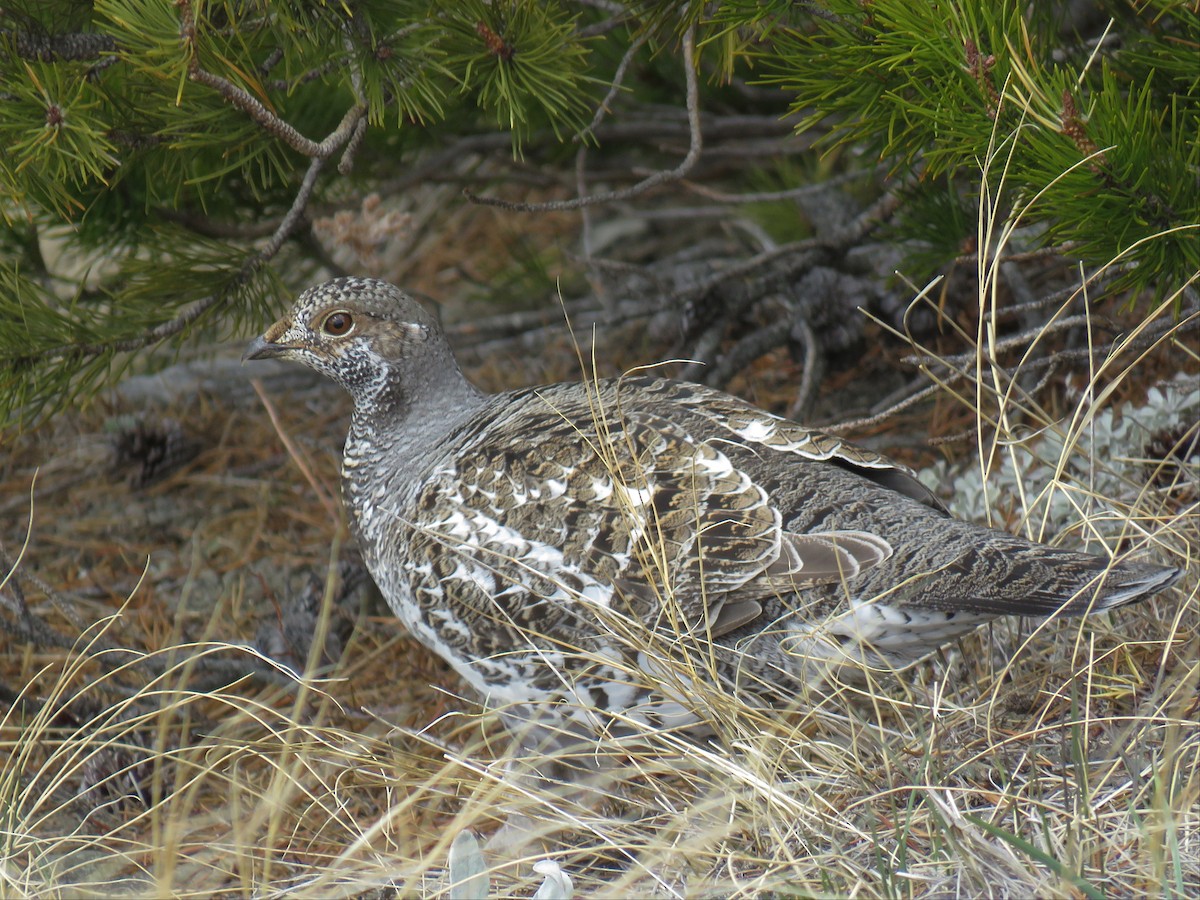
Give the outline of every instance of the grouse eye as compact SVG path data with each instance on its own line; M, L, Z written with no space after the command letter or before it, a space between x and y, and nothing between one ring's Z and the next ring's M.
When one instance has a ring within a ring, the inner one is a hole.
M354 322L352 317L348 312L342 311L335 311L326 316L322 323L322 331L331 336L343 336L347 334L352 330Z

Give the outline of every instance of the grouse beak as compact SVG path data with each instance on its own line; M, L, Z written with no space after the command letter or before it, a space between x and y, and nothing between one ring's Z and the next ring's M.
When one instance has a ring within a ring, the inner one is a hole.
M245 351L242 357L243 364L248 360L263 359L279 356L289 348L284 345L277 344L267 340L264 336L259 336L252 341Z
M242 357L243 364L249 360L285 357L292 351L296 349L295 345L281 340L290 326L290 322L286 319L275 323L260 336L254 339L246 349Z

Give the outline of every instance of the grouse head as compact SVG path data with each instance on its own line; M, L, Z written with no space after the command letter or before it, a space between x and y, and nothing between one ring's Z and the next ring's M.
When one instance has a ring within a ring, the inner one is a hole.
M352 277L333 280L301 292L291 310L249 345L242 360L276 357L297 361L329 377L348 391L359 408L402 403L404 407L439 394L453 396L461 393L466 384L436 319L412 298L389 283L373 279Z

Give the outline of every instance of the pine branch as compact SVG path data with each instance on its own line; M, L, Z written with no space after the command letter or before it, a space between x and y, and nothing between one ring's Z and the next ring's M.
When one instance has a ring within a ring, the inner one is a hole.
M348 109L338 127L320 142L315 142L302 135L295 127L267 109L259 100L221 76L206 71L199 64L196 43L196 30L190 0L182 0L179 5L182 19L181 37L190 50L188 69L188 78L213 89L227 101L243 111L267 132L305 156L324 159L344 146L356 132L366 113L365 105L356 105Z
M304 221L305 211L326 157L317 156L311 162L290 210L283 218L272 235L259 251L245 261L223 290L194 302L171 319L136 337L96 343L74 344L50 351L48 355L67 356L96 356L116 352L129 352L155 345L180 334L212 310L233 301L245 285L279 252L285 241L295 233Z
M354 6L282 0L263 8L181 2L105 4L92 11L97 34L48 5L25 4L21 19L3 12L0 195L3 306L17 324L1 342L0 406L21 421L111 381L146 348L187 338L202 325L236 326L266 311L268 281L286 244L296 254L296 273L371 265L323 247L307 223L340 210L356 215L368 193L399 206L423 200L431 184L464 185L468 201L505 211L581 211L577 246L546 252L589 273L592 293L566 301L584 317L618 326L672 313L682 318L681 352L716 357L733 347L721 376L780 337L814 366L826 339L819 321L784 332L770 297L817 266L857 274L887 255L919 282L949 268L975 269L979 197L1022 225L1005 274L1004 341L1064 301L1061 280L1037 281L1059 261L1093 270L1117 259L1093 292L1172 291L1200 269L1195 182L1200 85L1191 48L1200 34L1184 3L1133 9L1110 29L1065 42L1053 12L966 0L931 7L890 0L807 3L557 4L534 0L466 0L450 7L427 0ZM707 235L637 265L622 261L623 240L597 225L621 218L653 234L686 226ZM64 260L104 260L87 285L31 252L53 228ZM904 185L840 231L836 225L881 191L889 176ZM805 134L799 138L782 114L790 101ZM997 163L981 174L977 154L989 146ZM530 188L571 199L530 203ZM815 161L812 145L847 148Z
M690 28L685 32L682 43L684 72L686 80L686 104L689 128L689 148L683 160L673 169L655 172L632 186L622 190L578 197L570 200L541 203L521 203L506 201L500 198L481 196L467 190L463 193L471 202L517 212L542 212L574 210L589 206L622 201L641 195L658 186L684 178L692 169L699 158L703 143L699 109L697 79L694 56L695 28Z

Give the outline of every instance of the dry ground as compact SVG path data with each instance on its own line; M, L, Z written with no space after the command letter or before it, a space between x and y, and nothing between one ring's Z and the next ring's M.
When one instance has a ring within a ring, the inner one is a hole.
M0 880L5 895L433 896L446 889L450 840L466 827L486 836L516 806L555 832L523 856L490 854L493 891L529 897L542 880L531 864L553 858L573 876L577 894L592 896L966 895L1127 896L1200 893L1200 622L1197 497L1185 485L1144 491L1126 514L1162 535L1157 552L1190 569L1181 585L1153 601L1087 622L1056 622L1033 634L1019 623L986 629L900 679L798 701L795 713L764 715L715 690L696 700L711 712L723 741L700 745L658 734L619 755L628 775L622 803L577 810L555 797L523 796L505 773L506 740L438 660L402 633L368 590L342 591L338 574L355 571L335 481L348 401L328 385L286 368L239 369L232 351L215 367L201 361L173 371L166 389L146 381L8 444L0 462L0 537L12 565L0 568L8 596L20 585L32 613L72 639L72 647L5 634L2 683L16 693L0 728L0 784L4 792ZM921 463L942 452L970 456L970 443L930 452L925 434L951 435L973 420L971 408L944 397L871 430ZM575 359L564 335L522 370L518 354L472 367L490 388L569 375ZM881 354L865 354L860 367L831 375L819 407L831 412L855 384L863 395L887 392L863 376L887 368ZM1105 403L1134 399L1181 362L1180 348L1163 345ZM771 357L734 386L769 404L794 363ZM251 648L255 646L310 676L298 679ZM631 356L645 351L638 342L613 340ZM611 353L610 368L639 362ZM432 275L417 286L448 289Z

